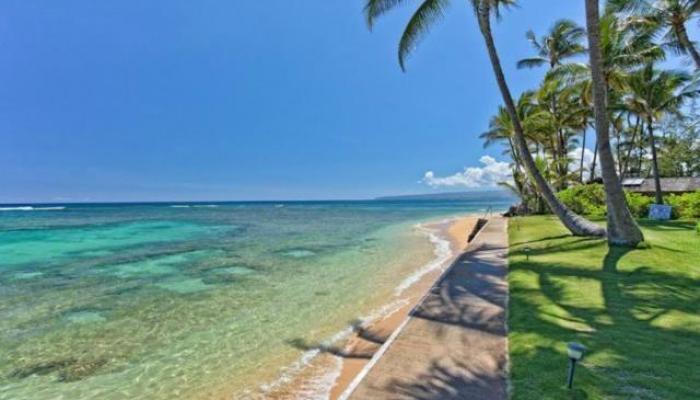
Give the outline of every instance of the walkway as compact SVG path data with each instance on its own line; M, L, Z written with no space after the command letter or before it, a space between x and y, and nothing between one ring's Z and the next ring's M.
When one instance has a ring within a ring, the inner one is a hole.
M392 399L448 400L453 399L507 399L507 366L506 307L508 291L506 277L507 264L506 257L508 244L505 218L496 217L491 219L467 249L453 264L450 269L416 308L398 334L368 371L349 396L353 400Z

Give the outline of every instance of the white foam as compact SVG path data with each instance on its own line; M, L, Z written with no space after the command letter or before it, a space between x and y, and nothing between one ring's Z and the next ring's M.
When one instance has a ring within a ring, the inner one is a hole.
M175 208L215 208L220 206L218 205L213 205L215 204L209 205L205 204L201 205L198 204L196 205L177 204L179 205L171 205L168 207Z
M446 239L438 236L435 231L427 228L421 225L418 225L418 229L427 234L431 242L434 246L434 252L435 258L427 264L410 275L395 289L395 296L399 296L407 289L419 281L425 275L434 271L444 269L448 261L452 258L454 254L451 248L450 242Z
M292 364L282 369L280 377L270 384L265 384L260 387L263 393L268 393L291 382L304 368L308 367L315 357L322 353L320 349L313 349L306 351ZM320 345L323 346L328 346L332 344L348 337L353 333L353 326L349 326L338 332ZM339 357L335 357L337 366L336 368L323 375L335 374L339 375L342 366L342 362ZM324 392L322 396L312 397L315 399L327 399L331 388L337 377L334 377L327 389L328 391ZM301 395L300 399L313 399L312 398ZM318 380L323 382L323 379Z
M67 207L63 206L55 206L43 207L23 206L19 206L15 207L0 207L0 211L52 211L63 210Z
M334 357L334 364L333 368L329 368L326 373L318 375L307 382L299 389L295 391L295 397L299 400L327 400L331 391L342 371L342 361L340 357Z

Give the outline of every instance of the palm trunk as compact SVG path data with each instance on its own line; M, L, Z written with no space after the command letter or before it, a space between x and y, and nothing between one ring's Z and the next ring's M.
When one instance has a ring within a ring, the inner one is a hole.
M622 172L622 165L621 152L622 134L620 129L614 124L613 125L613 129L616 142L615 150L616 154L617 162L617 170L619 176Z
M641 118L637 115L635 126L634 125L631 141L624 161L622 173L623 178L628 175L629 164L630 162L632 150L634 149L635 141L639 131L641 120Z
M655 204L663 204L662 188L661 188L659 172L655 142L653 126L653 122L651 118L647 118L647 125L649 136L649 141L651 149L652 157L652 168L654 177L655 187Z
M681 24L675 28L677 37L678 37L679 41L683 47L690 54L694 61L697 69L700 69L700 54L688 37L686 27L682 24Z
M638 165L637 172L639 177L642 177L642 172L644 149L644 145L643 134L640 134L640 139L638 143L638 161L637 159ZM642 123L640 127L640 132L644 133L644 123L642 120Z
M580 163L580 183L583 184L584 182L583 173L584 175L584 160L586 140L586 136L587 131L585 127L586 126L584 126L582 138L581 154Z
M591 170L589 176L589 182L592 182L595 178L595 171L597 160L598 154L598 150L597 139L594 148L594 154L591 166Z
M625 194L618 176L615 170L615 161L612 154L609 133L609 124L607 110L607 91L602 68L602 56L600 48L599 0L585 0L586 16L590 63L593 86L594 109L597 144L606 196L608 231L608 244L613 245L620 245L635 246L643 240L643 235L632 216L627 205Z
M567 185L568 169L568 157L566 145L563 133L560 127L558 130L558 137L559 141L558 146L560 152L559 157L558 173L559 173L562 180L559 186L559 190L567 189L568 183Z
M533 158L528 149L524 134L510 91L507 85L491 32L490 21L490 4L487 0L477 6L477 16L481 32L484 38L494 73L507 110L512 120L514 128L514 138L519 151L519 155L525 167L535 182L540 193L550 208L572 234L580 236L605 236L605 229L577 215L567 208L555 195L552 189L537 168Z

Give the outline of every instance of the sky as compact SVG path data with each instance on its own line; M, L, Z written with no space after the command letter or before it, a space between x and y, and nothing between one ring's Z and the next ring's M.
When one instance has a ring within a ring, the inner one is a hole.
M379 20L371 33L362 15L363 0L270 0L262 2L169 0L102 2L87 0L4 0L0 5L0 191L0 202L322 199L347 199L487 187L507 173L507 161L497 147L484 149L478 137L501 102L476 21L465 1L454 1L444 19L421 42L402 73L397 62L397 41L416 3L412 2ZM529 0L507 13L494 31L509 83L515 93L537 86L543 71L517 70L514 62L533 53L523 34L530 28L541 34L558 18L567 17L583 24L584 1Z

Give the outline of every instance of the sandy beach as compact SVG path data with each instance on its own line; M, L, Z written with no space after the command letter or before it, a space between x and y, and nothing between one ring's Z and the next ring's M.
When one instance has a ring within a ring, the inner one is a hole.
M408 303L396 311L379 320L370 323L362 329L354 333L347 343L347 349L350 353L369 354L374 354L380 347L408 316L410 312L440 277L447 266L453 261L451 259L443 268L424 275L419 281L404 292ZM478 218L473 216L459 218L450 222L445 226L430 226L447 232L453 252L453 257L459 256L468 244L468 237L476 225ZM336 400L367 364L370 360L365 358L349 358L344 360L341 372L330 393L330 399ZM381 339L374 342L374 338Z
M357 324L352 328L352 332L341 344L322 348L320 353L310 364L308 368L300 373L289 382L273 391L266 393L266 398L281 399L310 398L322 398L326 395L333 400L338 399L368 363L383 344L406 319L410 312L442 275L445 270L467 247L469 234L475 229L478 217L470 215L426 225L425 227L441 238L449 240L451 255L440 267L420 275L417 281L402 291L398 298L387 299L393 306L390 311L376 319ZM334 369L334 373L327 373Z

